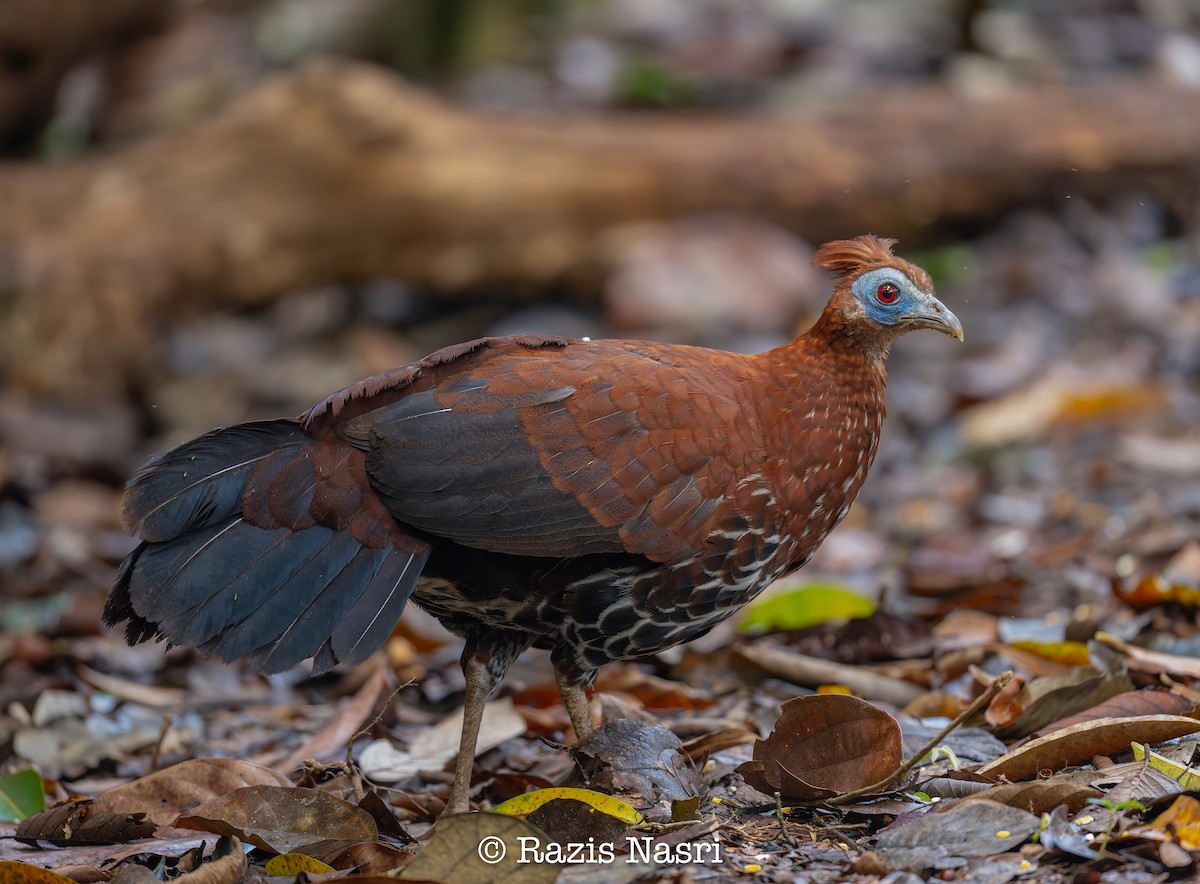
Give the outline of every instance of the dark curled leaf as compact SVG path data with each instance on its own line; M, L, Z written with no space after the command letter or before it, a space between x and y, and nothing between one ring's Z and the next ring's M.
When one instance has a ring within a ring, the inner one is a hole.
M377 792L369 790L358 803L358 807L371 815L375 822L381 837L390 838L402 843L410 844L416 841L402 826L390 808Z
M145 813L134 814L95 812L90 801L77 801L55 807L29 817L16 826L16 839L33 847L42 842L60 846L121 843L151 837L156 827L155 822L146 819Z
M752 760L737 769L751 786L769 795L777 791L788 797L810 800L824 798L872 785L891 775L901 763L901 727L891 716L863 700L843 695L814 695L794 699L785 703L775 729L768 738L755 743Z

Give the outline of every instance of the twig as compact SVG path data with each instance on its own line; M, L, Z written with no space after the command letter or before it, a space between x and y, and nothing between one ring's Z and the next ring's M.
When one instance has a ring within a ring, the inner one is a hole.
M353 748L357 741L371 730L380 720L400 692L416 682L412 678L395 688L384 702L376 715L351 736L347 743L345 759L345 766L356 794L360 800L366 792L363 786L363 781L371 782L364 776L352 757ZM370 783L373 789L376 784Z
M846 686L856 695L868 700L887 702L897 706L907 705L921 695L922 689L908 681L871 672L858 667L800 654L791 650L763 643L739 645L735 653L764 671L799 685L814 686L822 684L838 684Z
M1000 674L982 694L978 697L960 714L936 735L886 778L874 784L835 796L822 803L831 806L838 806L850 803L860 798L883 790L912 771L926 755L939 745L948 735L981 710L1012 678L1014 673L1010 670Z
M357 741L368 733L381 719L399 693L406 688L414 684L415 680L411 679L396 687L384 702L376 715L351 736L347 743L346 750L346 762L348 767L353 768L352 751Z
M774 792L777 818L779 822L782 840L795 847L796 843L792 838L787 831L782 802L781 794L778 790Z
M153 773L157 770L160 756L161 748L169 732L173 722L173 714L163 714L158 737L151 750L149 766L147 773Z

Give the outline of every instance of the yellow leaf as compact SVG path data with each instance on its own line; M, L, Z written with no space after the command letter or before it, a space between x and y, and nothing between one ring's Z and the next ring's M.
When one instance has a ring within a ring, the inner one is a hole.
M1148 757L1149 766L1164 774L1179 784L1186 791L1200 790L1200 770L1189 768L1162 755L1151 750L1147 755L1147 748L1144 744L1135 742L1131 744L1135 760L1140 761Z
M300 853L286 853L271 858L265 865L264 870L268 876L281 876L293 877L298 875L302 872L313 873L323 873L336 871L333 867L313 857Z
M1133 607L1142 610L1171 602L1175 602L1186 608L1194 609L1200 606L1200 589L1183 584L1171 582L1161 574L1148 574L1140 579L1132 588L1119 585L1114 588L1115 594L1123 601Z
M41 867L14 861L0 861L0 880L9 884L76 884L73 880L57 873Z
M1200 850L1200 802L1189 796L1179 796L1168 808L1150 823L1150 828L1171 836L1178 845L1188 851Z
M1063 418L1087 421L1108 416L1139 411L1144 409L1162 407L1166 401L1166 394L1161 388L1147 384L1131 384L1117 382L1071 391L1064 399L1061 416Z
M1070 641L1052 642L1044 642L1023 640L1011 642L1011 646L1016 648L1059 663L1074 666L1088 666L1090 661L1088 648L1086 643Z
M606 794L584 789L565 787L555 787L528 792L514 797L493 808L494 812L523 818L548 802L557 799L569 799L579 801L592 807L594 811L599 811L631 825L640 825L643 821L642 815L624 801Z
M816 687L816 693L822 695L853 695L853 692L847 686L839 684L823 684Z

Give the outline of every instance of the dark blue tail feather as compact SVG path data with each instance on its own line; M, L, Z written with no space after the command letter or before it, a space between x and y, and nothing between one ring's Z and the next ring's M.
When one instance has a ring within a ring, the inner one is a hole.
M296 421L269 421L218 430L154 458L132 480L125 503L125 524L145 541L122 563L104 613L109 626L126 623L126 638L132 643L159 637L231 660L245 656L261 673L279 672L315 654L314 670L320 672L339 662L359 663L385 641L413 591L428 554L366 547L347 531L318 525L299 529L257 527L241 514L248 476L271 455L285 465L292 447L301 458L316 442L301 431ZM299 494L275 504L284 508L306 506L311 495Z
M249 423L216 430L154 457L142 467L128 485L123 506L123 517L127 530L149 542L162 542L180 537L186 532L214 525L239 512L246 479L257 464L275 452L291 447L301 449L313 444L295 420L274 420Z

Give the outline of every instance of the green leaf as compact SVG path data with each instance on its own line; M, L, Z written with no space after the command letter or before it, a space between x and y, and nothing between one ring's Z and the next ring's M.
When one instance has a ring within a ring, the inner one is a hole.
M636 56L625 61L617 75L617 89L622 99L627 103L641 106L680 107L694 103L695 97L693 88L672 68L649 56Z
M44 790L42 778L35 769L31 768L0 776L0 822L18 822L44 809Z
M793 630L816 625L835 619L854 619L870 616L876 609L875 603L855 593L834 585L815 584L766 598L749 606L738 627L743 632L761 632L774 629Z

